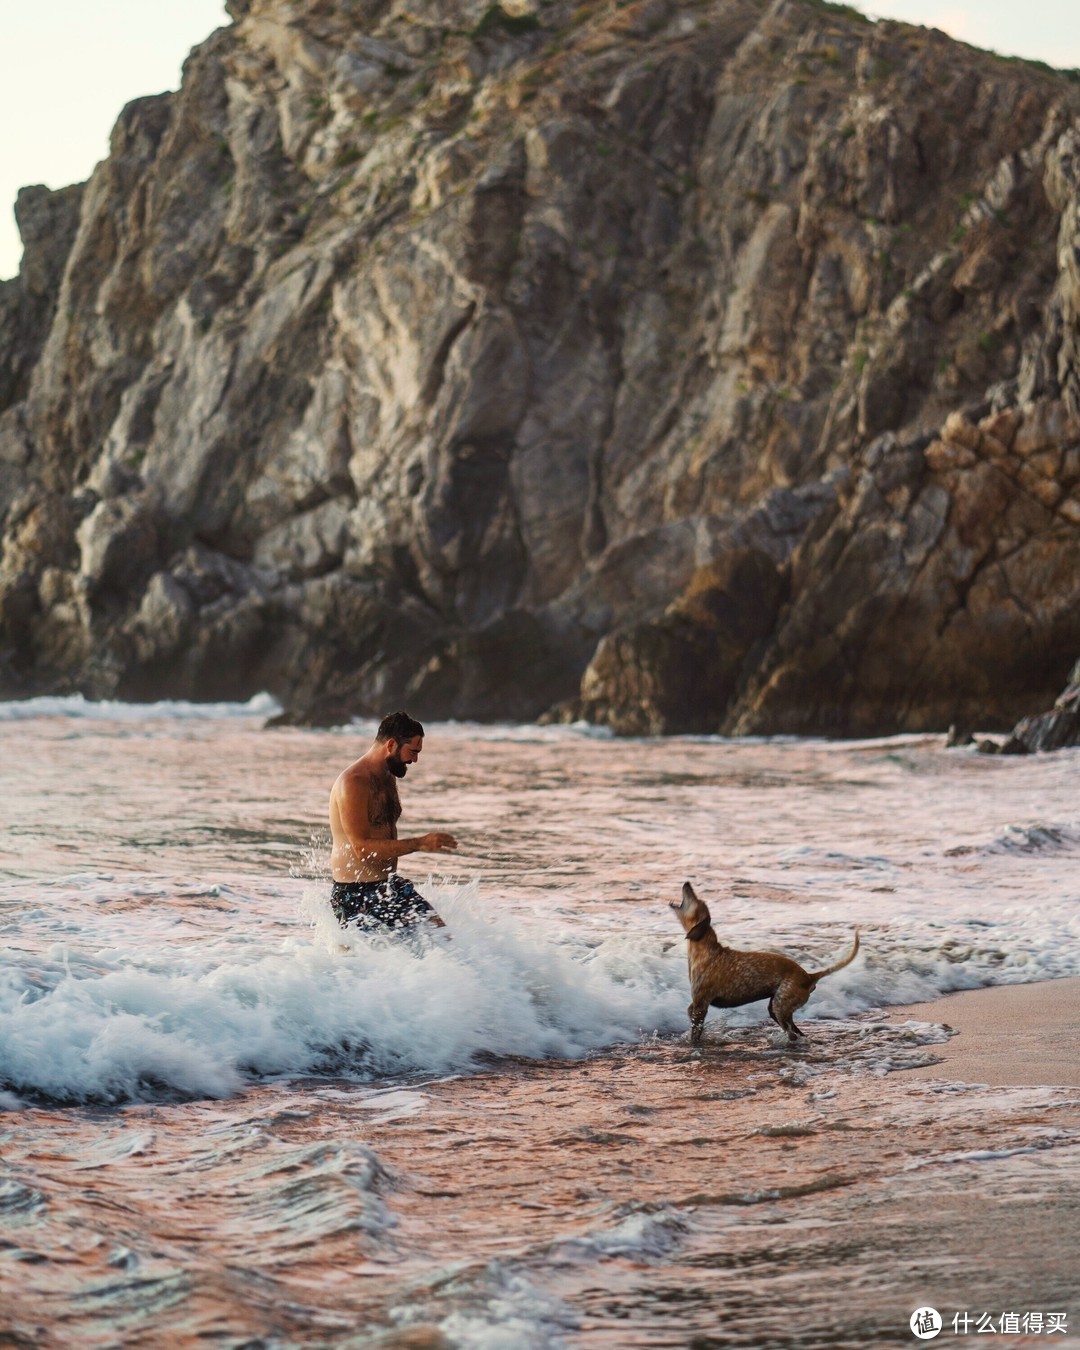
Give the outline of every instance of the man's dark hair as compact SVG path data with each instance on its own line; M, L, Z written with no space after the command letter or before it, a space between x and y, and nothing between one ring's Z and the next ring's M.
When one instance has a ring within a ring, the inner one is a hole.
M398 743L418 737L423 737L425 733L422 725L403 711L399 711L386 716L379 725L375 738L377 743L384 743L392 739Z

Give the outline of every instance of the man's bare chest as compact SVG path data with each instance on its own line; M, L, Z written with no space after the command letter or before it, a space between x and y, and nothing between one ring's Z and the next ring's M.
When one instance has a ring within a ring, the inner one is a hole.
M375 784L369 798L368 820L371 826L394 830L401 813L401 806L395 784Z

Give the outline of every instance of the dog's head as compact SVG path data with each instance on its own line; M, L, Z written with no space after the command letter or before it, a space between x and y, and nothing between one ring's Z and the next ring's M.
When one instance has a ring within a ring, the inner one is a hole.
M686 938L691 941L699 941L711 927L711 919L708 907L695 893L689 881L683 884L681 901L670 902L670 906L678 916L686 934Z

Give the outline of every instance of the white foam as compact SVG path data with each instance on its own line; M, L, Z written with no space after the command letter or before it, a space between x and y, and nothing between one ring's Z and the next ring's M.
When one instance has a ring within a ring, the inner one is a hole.
M558 743L582 739L592 741L610 741L615 738L611 728L582 721L547 725L510 723L475 723L464 721L450 721L437 724L437 736L472 742L479 740L490 743Z
M373 939L344 933L320 916L312 939L298 936L270 946L254 935L226 941L172 942L160 948L90 950L72 941L43 958L11 952L0 985L0 1083L14 1091L60 1100L132 1100L165 1094L227 1096L249 1077L331 1070L367 1077L439 1073L471 1066L478 1056L579 1057L601 1047L682 1026L681 970L661 957L647 937L619 938L592 947L552 936L539 925L485 908L474 885L428 891L448 921L452 938L437 936L422 949L391 938Z
M426 1314L436 1313L438 1328L452 1345L467 1350L553 1350L566 1344L566 1335L579 1327L579 1316L567 1303L539 1288L517 1264L494 1259L478 1272L464 1270L455 1278L439 1278L437 1288L430 1291L428 1304L416 1301L417 1290L409 1306L391 1310L399 1325L414 1325ZM460 1304L449 1313L441 1313L449 1302Z
M1008 825L999 838L986 846L987 851L1011 853L1030 853L1043 851L1054 852L1080 849L1080 829L1073 825L1029 823Z
M963 1150L931 1155L906 1163L903 1170L907 1172L922 1170L933 1167L970 1163L993 1162L1015 1157L1043 1152L1048 1149L1064 1146L1074 1147L1079 1137L1076 1131L1045 1130L1032 1143L997 1149Z
M79 694L67 696L41 696L16 701L0 702L0 721L12 721L36 718L62 718L127 723L141 722L152 719L192 720L237 718L261 720L279 713L282 706L268 693L259 693L246 702L227 702L207 703L166 700L148 703L135 703L107 700L90 700Z
M627 1215L616 1224L569 1240L561 1245L560 1252L575 1259L587 1260L624 1258L634 1260L659 1260L669 1255L685 1238L689 1227L685 1217L674 1211L666 1209L636 1211Z
M450 926L415 943L339 929L329 908L325 885L275 879L256 888L191 886L153 878L82 874L48 886L48 903L34 906L28 883L0 883L0 909L20 915L0 964L0 1089L62 1101L146 1099L166 1095L227 1097L254 1077L334 1071L367 1079L467 1071L486 1057L573 1058L648 1035L685 1033L688 986L685 949L660 914L651 923L590 924L493 905L478 883L419 883ZM1009 907L988 918L904 916L892 926L864 928L857 960L822 981L797 1020L840 1019L883 1006L924 1001L955 990L1069 974L1080 934L1080 909ZM811 969L830 964L850 949L850 933L836 923L805 925L801 911L773 929L780 940L760 940L736 921L737 945L786 951ZM762 1003L709 1013L713 1030L771 1026ZM229 905L199 906L195 901L216 891Z

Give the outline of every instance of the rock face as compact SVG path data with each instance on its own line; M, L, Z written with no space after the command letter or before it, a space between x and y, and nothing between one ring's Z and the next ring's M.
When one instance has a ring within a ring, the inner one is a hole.
M1003 727L1055 697L1080 646L1080 92L1067 77L814 0L517 1L513 10L460 0L232 0L232 22L191 54L181 91L129 104L115 127L110 154L83 189L24 189L18 208L26 249L19 277L0 286L0 695L67 689L120 697L243 697L268 688L301 718L408 706L423 718L593 717L623 731L821 732L845 735L974 724Z
M803 539L791 563L792 601L783 613L765 658L753 671L729 725L734 732L758 729L883 734L898 728L932 731L956 722L971 727L1014 720L1063 682L1062 670L1080 645L1080 420L1068 416L1062 404L1042 402L1021 413L1013 408L975 421L952 413L935 437L902 441L886 432L867 448L859 475L834 517Z
M1080 746L1080 660L1070 673L1067 685L1050 711L1021 719L1008 739L1000 747L1001 753L1018 754L1057 750L1068 747Z

